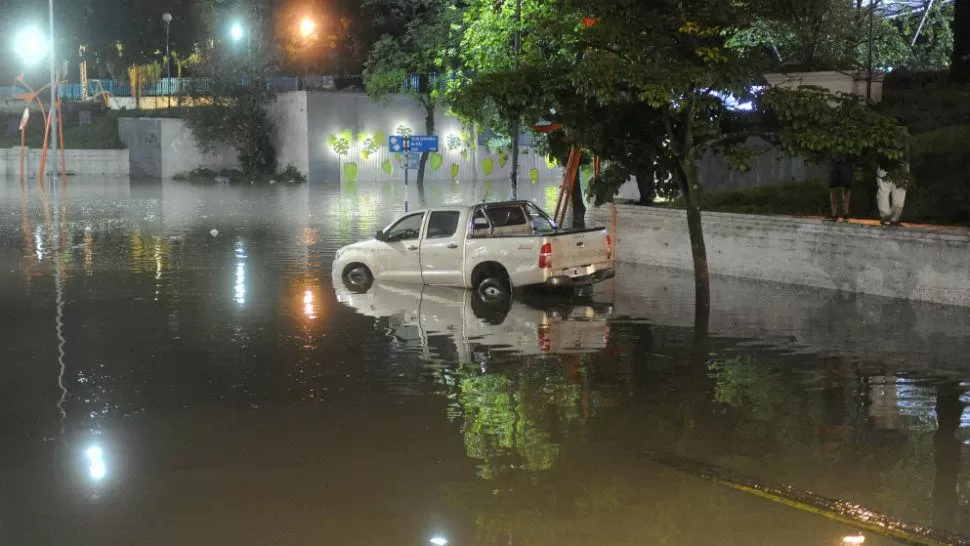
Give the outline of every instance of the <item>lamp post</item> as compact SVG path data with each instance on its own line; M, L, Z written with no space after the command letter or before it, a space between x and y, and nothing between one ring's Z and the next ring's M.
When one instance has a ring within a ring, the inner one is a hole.
M162 20L165 24L166 40L165 59L166 57L167 87L168 109L171 110L171 70L170 47L170 24L173 18L170 13L167 12L162 15Z
M54 4L53 0L48 0L49 14L49 46L50 74L50 94L51 100L49 109L51 120L50 124L51 146L51 157L57 158L57 125L58 117L54 112L57 106L59 87L57 83L56 62L55 34L54 19ZM53 181L56 170L56 161L51 166L51 177Z

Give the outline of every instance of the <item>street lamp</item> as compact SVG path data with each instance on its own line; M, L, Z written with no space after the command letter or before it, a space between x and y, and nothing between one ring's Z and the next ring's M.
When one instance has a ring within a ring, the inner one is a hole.
M171 70L170 47L170 24L173 18L170 13L167 12L162 15L162 20L165 24L166 38L166 51L165 55L166 59L167 83L168 109L171 110Z
M233 42L239 42L243 38L244 34L244 30L242 26L239 22L234 22L230 29L230 36Z
M16 53L22 58L25 65L32 65L42 60L47 55L47 40L41 31L37 27L31 26L21 30L15 35L14 42L14 48Z
M310 37L314 32L316 28L316 24L314 20L309 17L304 17L301 21L299 26L299 30L302 38L306 39Z

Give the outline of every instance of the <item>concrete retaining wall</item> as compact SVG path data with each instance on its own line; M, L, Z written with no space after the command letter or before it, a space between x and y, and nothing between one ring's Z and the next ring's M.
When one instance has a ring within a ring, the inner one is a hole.
M238 153L230 147L221 145L208 152L203 152L188 127L183 120L166 118L119 118L118 123L119 136L130 152L130 172L132 176L154 178L170 178L177 174L186 173L200 166L216 170L227 168L238 168Z
M703 213L703 225L711 274L728 276L961 306L970 306L970 234L963 232L940 232L906 228L894 229L855 224L832 224L817 220L786 217L716 213ZM619 261L689 270L693 268L685 215L683 211L623 205L617 205L617 254ZM593 222L608 226L611 219L609 206L592 211Z
M124 176L129 174L129 150L89 150L69 149L64 151L66 167L69 173L86 175ZM19 176L21 151L20 147L0 148L0 171L8 176ZM42 149L27 149L25 156L25 170L29 176L36 176L40 165ZM56 158L48 154L47 162L56 161L59 166L60 151Z

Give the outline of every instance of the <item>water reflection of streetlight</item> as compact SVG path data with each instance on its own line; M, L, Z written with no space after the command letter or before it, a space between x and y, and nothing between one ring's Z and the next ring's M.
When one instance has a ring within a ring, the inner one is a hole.
M248 257L243 240L237 240L235 247L235 254L236 260L235 269L234 298L235 302L241 306L246 303L246 261Z
M305 290L303 299L304 305L304 314L308 319L313 320L317 319L314 306L314 296L312 290L308 289Z
M88 474L91 479L96 482L100 481L106 476L107 470L103 450L100 446L95 445L88 448L85 452L86 457L88 461Z

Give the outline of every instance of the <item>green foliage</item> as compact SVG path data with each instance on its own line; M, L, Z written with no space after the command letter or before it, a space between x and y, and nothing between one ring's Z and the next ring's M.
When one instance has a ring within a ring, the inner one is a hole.
M383 172L387 175L393 175L393 162L389 159L385 159L382 163L381 167Z
M397 136L401 136L406 137L413 135L413 130L408 126L403 124L398 126L395 130Z
M232 8L235 14L243 13L247 21L251 21L246 42L240 51L223 42L211 50L197 69L198 74L209 77L205 87L197 87L189 91L190 96L209 104L205 107L187 109L186 120L197 142L206 150L219 143L228 144L237 150L244 170L251 175L262 175L274 172L276 164L276 151L272 144L273 125L266 108L275 95L265 83L267 76L275 73L278 65L278 53L270 40L263 40L263 36L272 36L270 9L264 0L245 0ZM204 19L219 29L230 16L226 6L218 2L205 2L200 7ZM238 83L244 78L250 81L249 86Z
M529 178L531 183L533 184L537 184L539 180L539 173L538 169L534 168L530 168L529 173Z
M606 164L598 176L591 181L587 188L587 193L589 198L593 203L597 207L611 201L618 193L620 189L629 179L629 171L618 163L611 162Z
M461 138L457 135L449 135L445 140L446 148L450 151L454 151L459 149L462 145Z
M518 366L494 372L482 373L477 366L462 364L456 372L457 395L452 414L461 417L461 428L467 455L479 462L477 475L484 479L492 479L516 469L532 472L546 471L551 468L559 456L560 446L553 439L552 433L557 428L564 430L579 417L580 386L566 383L561 372L539 366Z
M342 156L348 154L351 142L345 133L342 133L338 135L330 135L328 139L328 143L332 151L339 156Z
M491 158L484 158L481 163L482 172L487 176L491 176L494 171L494 166L495 161Z
M813 399L805 395L805 390L792 377L763 363L757 362L749 357L715 358L708 364L716 385L714 397L716 401L729 407L735 414L735 434L746 440L771 441L773 446L780 449L810 441L810 436L821 422L821 408L812 408Z
M970 124L970 85L950 82L948 72L916 72L901 70L889 74L884 81L883 101L875 107L880 112L899 121L915 134L951 126Z
M761 104L780 126L776 141L784 151L820 162L836 158L858 161L871 164L902 161L910 140L903 129L892 120L869 108L855 96L832 93L820 88L807 86L796 90L773 88L765 91L761 98Z
M360 152L362 159L367 160L380 149L380 141L374 136L367 136L363 133L360 134L361 142L361 152Z
M829 192L826 181L818 180L794 184L785 184L762 186L738 190L710 191L702 191L700 199L702 209L706 211L763 214L785 214L799 216L823 216L829 213ZM664 205L674 208L684 208L686 205L683 198L677 198ZM875 189L870 186L870 192Z
M206 167L198 167L187 173L179 173L173 176L173 180L190 182L198 184L209 184L223 182L217 179L224 179L231 185L259 183L273 183L277 181L295 183L306 183L306 176L293 165L288 165L283 171L273 174L252 175L237 169L221 169L217 171Z
M358 176L358 165L354 162L348 162L343 165L343 175L344 179L351 182L355 182Z
M434 153L429 154L429 161L430 167L433 172L437 172L441 167L443 163L443 158L441 154L437 152L432 152Z
M278 176L282 181L295 182L307 182L306 176L293 165L289 163L284 170L280 172Z
M934 223L970 225L970 180L966 173L970 171L970 156L967 152L970 147L970 124L947 127L931 132L916 135L910 165L916 184L908 191L904 219Z
M788 72L822 70L866 70L869 62L869 5L858 7L851 2L839 0L813 0L802 2L784 0L764 5L754 23L733 36L730 45L751 54L769 53L763 59L767 70ZM935 3L920 33L920 38L914 47L911 41L923 17L923 10L915 10L893 3L897 8L890 18L884 8L887 4L874 4L872 56L874 68L942 69L948 65L953 45L949 24L954 15L951 3Z
M457 180L460 170L460 168L458 164L452 163L450 167L450 173L451 177L453 180Z
M118 118L122 116L119 112L105 111L99 108L92 112L92 125L84 126L79 125L77 113L71 108L65 112L63 117L64 145L65 149L121 149L125 147L118 135ZM33 112L25 131L25 139L27 147L38 149L43 147L45 128L44 120L38 112ZM21 145L19 132L8 135L0 134L0 147L6 148L17 147Z

